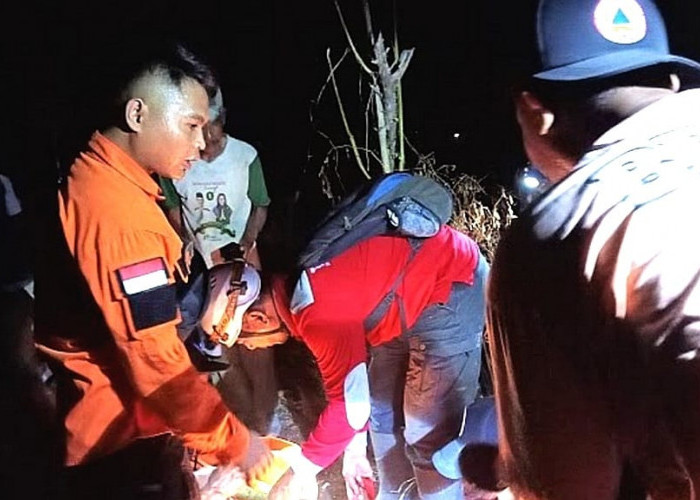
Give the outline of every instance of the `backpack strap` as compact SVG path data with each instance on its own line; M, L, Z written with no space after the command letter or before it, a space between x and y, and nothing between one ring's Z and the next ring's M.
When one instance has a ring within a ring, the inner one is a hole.
M363 321L363 326L366 332L373 330L386 315L392 303L396 300L398 304L402 333L403 334L407 329L403 302L400 297L397 297L396 291L404 279L408 266L420 249L424 240L417 238L406 238L411 248L408 259L389 290L372 311Z

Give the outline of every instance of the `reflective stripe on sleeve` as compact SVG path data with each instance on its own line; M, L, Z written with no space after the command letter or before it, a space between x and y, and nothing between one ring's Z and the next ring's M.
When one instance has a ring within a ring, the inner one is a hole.
M344 383L344 392L346 411L348 422L353 429L358 430L363 429L369 418L371 409L370 402L369 386L366 363L362 362L353 368L346 377Z

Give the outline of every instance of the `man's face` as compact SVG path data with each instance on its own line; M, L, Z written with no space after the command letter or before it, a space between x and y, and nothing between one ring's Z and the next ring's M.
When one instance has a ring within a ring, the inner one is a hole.
M207 124L204 129L204 134L206 146L202 152L202 157L205 161L210 162L217 158L222 153L225 146L225 140L226 138L222 121L220 120L216 120Z
M288 339L289 335L276 310L272 296L266 289L260 295L256 302L247 310L242 319L242 331L236 342L251 350L262 348L270 347L274 345L283 343Z
M236 340L237 344L242 345L249 350L252 350L271 347L275 345L281 344L287 341L289 337L288 332L282 328L268 334L250 335L249 336L243 335Z
M522 92L516 99L516 117L521 129L523 145L527 156L531 163L552 183L557 182L571 171L577 160L566 155L556 146L555 137L555 115L541 103L535 96L528 92Z
M201 151L204 147L203 127L206 123L208 114L208 99L205 89L193 79L184 79L179 87L165 81L159 81L151 96L146 102L148 113L144 116L141 130L137 138L138 161L151 172L167 178L178 179L183 177L193 162L199 159Z

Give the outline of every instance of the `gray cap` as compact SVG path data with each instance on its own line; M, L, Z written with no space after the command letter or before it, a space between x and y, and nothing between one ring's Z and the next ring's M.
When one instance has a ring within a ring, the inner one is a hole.
M462 477L459 465L459 457L462 450L469 444L481 444L498 445L498 429L494 397L484 397L476 400L465 409L462 426L459 436L434 453L432 457L433 464L440 474L451 479L458 479Z

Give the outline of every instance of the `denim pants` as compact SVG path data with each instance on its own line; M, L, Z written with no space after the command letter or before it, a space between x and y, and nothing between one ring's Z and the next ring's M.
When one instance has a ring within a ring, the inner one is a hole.
M430 460L433 453L458 435L463 409L477 397L479 387L478 382L481 364L481 341L484 324L484 288L489 267L482 256L472 286L456 282L452 288L449 301L445 304L434 304L425 309L413 327L398 338L370 349L371 358L369 374L372 409L370 423L371 440L379 474L379 500L398 499L401 485L414 477L422 499L462 499L461 482L448 479L438 473Z

